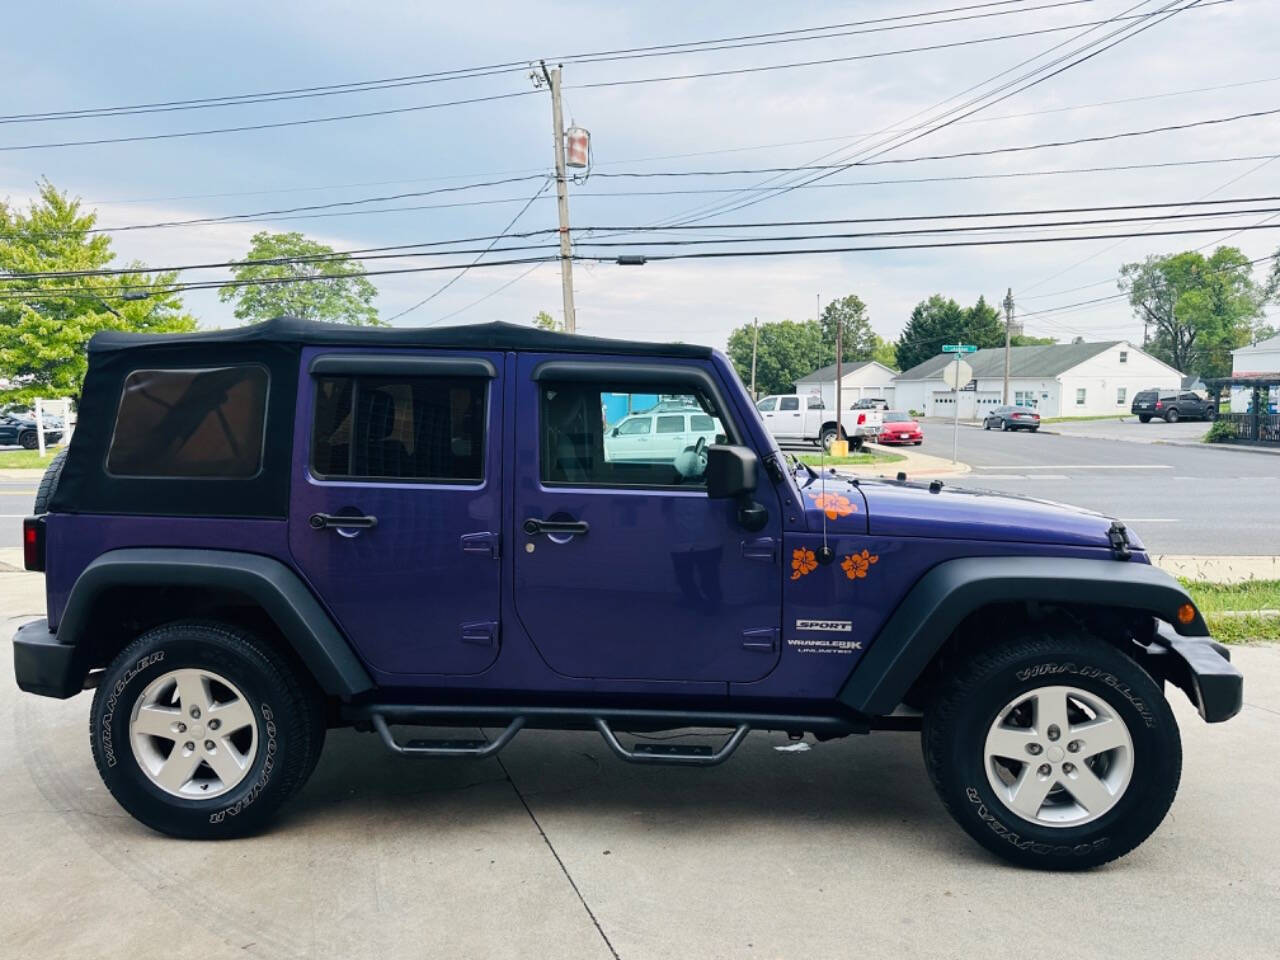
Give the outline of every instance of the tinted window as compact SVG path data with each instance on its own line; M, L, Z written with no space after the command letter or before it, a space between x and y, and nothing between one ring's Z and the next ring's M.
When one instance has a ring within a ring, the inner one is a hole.
M799 398L792 396L780 398L780 410L785 410L794 411L799 409Z
M255 364L205 369L133 371L125 381L107 461L107 472L119 476L152 477L252 477L261 470L268 378L266 369Z
M483 480L485 409L488 381L481 378L329 376L316 378L316 398L312 440L312 466L316 475L326 478L458 482Z
M822 399L818 397L809 397L807 400L807 409L824 409L824 403Z
M699 486L704 482L705 448L725 433L724 422L710 400L693 395L671 395L662 390L618 390L595 383L545 383L542 388L540 425L541 477L547 483L605 486ZM699 413L655 413L649 416L634 416L632 410L692 409ZM686 421L693 421L691 433Z
M758 407L759 411L770 412L776 408L777 401L777 397L769 397L759 402Z
M883 422L901 422L908 421L913 419L906 411L885 410L883 414Z

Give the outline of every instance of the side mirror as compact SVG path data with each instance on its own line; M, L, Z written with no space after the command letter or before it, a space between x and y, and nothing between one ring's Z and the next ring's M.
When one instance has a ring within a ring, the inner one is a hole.
M756 490L759 461L754 451L748 447L733 445L715 445L707 449L707 463L705 478L708 497L716 499L746 498Z
M619 427L614 427L611 431L610 436L615 437L619 436Z

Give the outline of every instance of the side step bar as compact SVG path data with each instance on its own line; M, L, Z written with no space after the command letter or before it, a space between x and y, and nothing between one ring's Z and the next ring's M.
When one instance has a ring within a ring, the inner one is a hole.
M751 728L747 723L739 724L723 745L717 751L708 746L655 743L639 743L629 750L620 743L612 729L603 717L595 717L594 724L612 751L620 758L628 762L654 764L675 764L695 766L712 766L721 763L734 753Z
M492 741L478 740L414 740L402 745L395 740L382 713L372 713L369 718L383 742L390 750L401 755L421 757L463 757L482 758L494 755L509 743L525 724L525 718L520 716L514 717L500 735Z
M555 729L596 729L614 755L630 763L711 766L724 762L736 751L751 730L811 731L821 739L868 732L873 726L864 719L849 719L826 716L653 710L526 706L471 706L443 705L370 705L353 709L357 726L364 720L374 728L387 748L400 755L414 757L460 757L483 758L498 754L525 726ZM720 747L640 741L629 748L621 743L614 729L670 729L704 726L732 731ZM452 726L464 721L469 725L505 724L501 734L491 741L466 739L396 741L388 724L429 725L442 722Z

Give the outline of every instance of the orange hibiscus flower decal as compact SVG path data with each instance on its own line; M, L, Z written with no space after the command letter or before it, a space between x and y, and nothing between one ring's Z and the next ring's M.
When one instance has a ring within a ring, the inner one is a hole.
M847 577L851 580L867 577L870 566L877 563L879 559L878 555L871 554L865 549L860 552L846 556L841 565Z
M793 554L791 563L792 569L791 580L797 580L811 572L817 567L817 560L813 550L805 548L798 548L793 550Z
M815 505L826 514L828 518L832 520L852 514L857 510L856 505L845 495L825 494L810 495Z

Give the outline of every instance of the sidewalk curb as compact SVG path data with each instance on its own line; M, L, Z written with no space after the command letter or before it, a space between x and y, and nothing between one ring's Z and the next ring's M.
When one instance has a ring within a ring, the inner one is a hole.
M9 469L0 469L0 480L33 480L38 482L44 475L46 469L42 468L13 468Z
M1274 449L1245 445L1206 443L1202 441L1156 440L1149 442L1153 445L1162 445L1183 447L1199 449L1208 449L1259 454L1267 456L1280 456L1280 448Z

